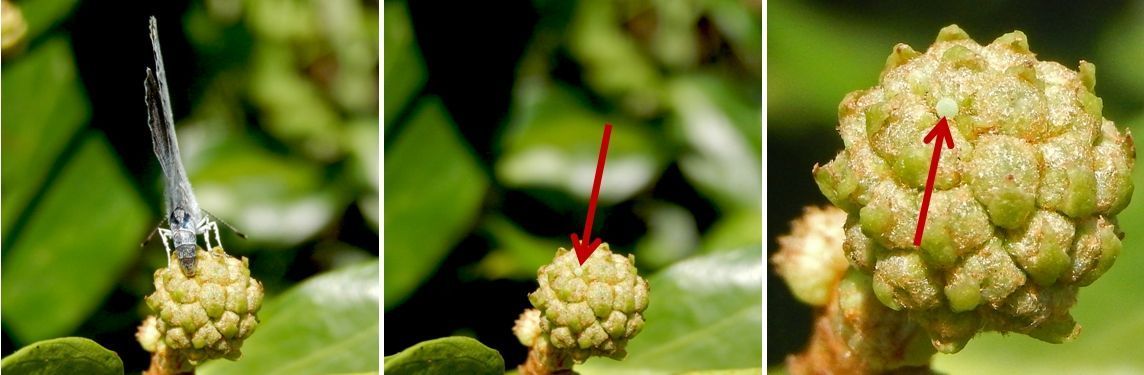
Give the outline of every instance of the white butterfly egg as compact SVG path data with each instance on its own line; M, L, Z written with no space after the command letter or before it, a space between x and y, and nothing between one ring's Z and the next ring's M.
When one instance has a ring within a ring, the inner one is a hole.
M959 108L955 101L947 97L943 97L937 102L936 107L937 112L940 117L952 118L958 114Z

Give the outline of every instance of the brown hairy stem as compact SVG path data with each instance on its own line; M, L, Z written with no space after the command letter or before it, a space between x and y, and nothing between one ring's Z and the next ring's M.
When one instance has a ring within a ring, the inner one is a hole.
M531 347L526 362L518 367L518 371L523 375L562 375L577 374L572 369L573 361L570 355L563 353L547 344L547 340L539 340L536 345Z
M932 373L929 366L932 351L929 347L928 336L920 327L909 321L906 315L880 306L865 305L860 308L843 311L838 302L839 291L832 293L831 301L822 308L816 308L812 335L806 349L800 353L788 356L786 361L788 369L792 374L858 374L881 373L904 374L925 374Z
M798 300L816 307L812 336L805 351L787 358L788 371L796 374L928 373L930 361L934 350L924 329L910 319L907 313L892 310L881 303L872 290L870 277L850 266L843 254L844 225L847 213L833 207L819 208L807 206L803 216L792 222L792 233L778 238L780 249L771 260Z
M142 374L147 375L194 375L194 366L183 356L173 351L165 348L152 355L150 368Z

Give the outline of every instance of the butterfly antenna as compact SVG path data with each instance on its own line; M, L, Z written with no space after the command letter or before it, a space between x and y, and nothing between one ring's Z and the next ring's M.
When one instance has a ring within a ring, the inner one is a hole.
M204 209L200 210L209 216L216 221L220 222L226 226L231 230L238 236L243 239L247 239L247 236L232 225L224 220Z
M165 217L149 234L146 238L141 244L140 247L144 247L151 241L153 237L167 220Z

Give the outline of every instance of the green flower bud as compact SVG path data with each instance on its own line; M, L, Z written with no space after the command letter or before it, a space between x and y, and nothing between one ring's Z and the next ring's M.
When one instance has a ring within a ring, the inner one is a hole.
M529 294L529 300L538 311L534 313L524 312L514 331L525 346L536 346L542 340L554 350L568 355L579 364L591 356L605 356L620 360L626 356L625 347L628 341L642 330L644 323L642 314L649 302L649 290L647 282L637 274L632 255L624 256L612 253L607 243L600 245L581 266L574 251L559 249L552 263L541 267L538 272L539 289ZM537 319L540 331L539 335L530 328Z
M260 309L264 293L261 283L249 276L249 266L246 258L238 259L227 255L220 246L208 253L200 249L197 254L195 277L187 278L175 263L155 271L154 280L156 291L145 298L147 305L156 316L149 317L137 336L144 349L153 352L171 351L170 356L187 359L193 365L209 359L220 358L237 359L241 354L240 349L244 340L252 334L258 323L256 313Z
M921 53L901 43L893 48L876 87L848 94L839 107L839 132L846 146L831 163L814 169L814 177L825 197L851 215L845 223L843 251L852 266L869 276L871 292L882 305L906 313L929 333L933 346L941 352L957 352L979 331L1017 332L1050 342L1069 340L1080 332L1069 312L1079 288L1091 284L1113 264L1120 251L1122 235L1115 216L1128 205L1134 188L1131 177L1136 157L1131 135L1102 116L1102 100L1095 95L1095 65L1082 61L1077 72L1056 63L1037 60L1024 33L1017 31L1002 36L989 45L980 45L954 24L941 30L934 44ZM942 150L920 247L913 244L934 147L922 141L941 116L947 118L954 147Z
M805 207L803 216L792 222L792 230L790 234L778 238L780 249L772 258L777 273L784 279L796 298L805 303L817 306L826 304L834 287L846 271L848 264L841 250L844 237L844 225L848 215L838 208L830 207L823 208L813 207Z

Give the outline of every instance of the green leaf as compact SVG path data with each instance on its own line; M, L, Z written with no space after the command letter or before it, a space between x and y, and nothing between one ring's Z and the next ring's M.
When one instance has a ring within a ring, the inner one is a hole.
M352 180L357 186L359 194L357 198L358 206L367 222L375 232L379 229L380 215L379 209L380 171L380 155L379 140L380 130L377 118L361 119L348 123L342 141L345 148L349 151Z
M1144 16L1138 11L1130 11L1116 16L1105 29L1097 50L1100 58L1094 61L1097 66L1097 79L1096 92L1106 100L1117 100L1107 95L1120 88L1125 97L1119 99L1125 101L1134 100L1137 104L1144 93L1144 76L1139 69L1139 56L1144 56L1144 27L1139 26L1144 22Z
M671 203L655 201L637 210L644 217L648 227L648 233L637 242L636 253L639 264L648 266L652 269L659 269L686 257L695 251L698 240L698 229L693 215L685 208Z
M138 255L140 235L152 224L148 211L120 165L115 152L101 134L93 133L83 138L38 202L20 233L6 237L7 250L3 260L2 287L3 320L17 342L28 342L66 334L78 327L103 301L123 272Z
M566 33L569 52L582 64L584 81L596 91L614 99L636 113L649 113L659 106L659 94L662 83L662 77L652 59L642 52L642 48L632 35L626 32L624 15L620 5L604 0L580 1Z
M1071 312L1083 329L1075 341L1059 344L1050 344L1022 335L982 334L970 341L965 349L955 355L939 355L935 357L934 369L944 373L1011 374L1013 361L1021 362L1021 371L1027 373L1067 373L1108 374L1138 371L1144 368L1144 358L1133 351L1114 349L1139 347L1140 335L1144 330L1144 299L1140 298L1140 270L1144 269L1144 177L1144 164L1137 160L1132 180L1136 187L1132 201L1118 216L1119 227L1125 233L1120 254L1113 266L1091 285L1082 289ZM1117 122L1118 127L1130 127L1134 134L1144 134L1144 112L1132 120ZM1137 151L1144 149L1142 138L1134 138Z
M248 235L249 241L232 241L227 244L239 247L258 247L265 245L280 247L293 246L313 238L330 225L353 197L342 193L344 188L326 182L325 172L319 163L293 155L281 155L266 149L249 138L235 137L210 139L211 130L204 122L178 128L180 140L200 139L219 142L195 152L193 147L184 147L184 161L201 207L235 225Z
M454 336L425 341L417 344L401 352L385 358L385 374L472 374L476 375L487 374L504 374L504 361L499 352L484 345L478 341L468 337Z
M700 48L699 44L700 38L695 37L698 33L698 21L702 10L690 3L684 2L661 2L655 4L653 10L656 14L656 19L657 26L646 44L649 50L661 64L673 70L683 70L692 68L699 62Z
M677 113L672 122L681 138L681 142L689 145L688 150L680 157L679 164L680 169L692 184L722 208L724 213L759 207L761 194L761 144L757 143L761 137L759 110L724 92L731 91L733 86L722 80L705 76L695 76L675 79L669 87L669 97Z
M497 215L486 219L481 226L481 231L486 233L491 237L495 245L492 251L475 266L474 272L480 276L490 279L508 278L526 280L536 279L537 270L542 266L551 262L556 249L561 246L568 246L557 241L533 236L505 217Z
M197 368L198 374L318 374L375 371L380 370L376 355L379 351L379 308L380 290L378 270L380 264L375 260L320 274L268 301L259 315L261 323L253 335L243 344L241 357L237 361L215 360Z
M768 29L767 101L769 130L792 130L791 125L812 123L830 126L805 131L831 131L836 121L838 104L846 93L869 87L877 83L878 76L893 45L901 41L890 35L883 35L872 32L883 27L844 15L829 14L804 3L786 0L768 2Z
M396 2L386 2L384 14L385 19L384 28L384 53L386 57L384 63L384 106L385 110L384 119L385 129L389 130L399 112L413 100L418 89L423 85L426 78L426 74L414 36L411 21L404 3Z
M38 1L23 1L17 2L24 16L28 29L25 38L32 39L54 27L70 15L75 7L80 2L77 0L42 0Z
M488 183L478 163L438 99L432 98L421 102L397 140L385 151L384 188L385 304L386 309L392 308L404 300L433 272L455 243L468 233L479 211Z
M733 249L763 242L763 234L759 229L763 224L763 212L753 209L748 209L725 214L708 229L703 238L701 247L703 252L710 252L720 250Z
M678 263L650 277L651 299L645 314L646 325L643 332L631 340L627 348L629 355L623 362L602 358L593 358L575 370L587 375L597 374L676 373L690 371L749 368L763 362L761 337L763 312L762 297L762 280L765 270L762 260L762 248L756 246L693 258Z
M247 26L257 38L275 42L313 42L321 33L321 23L317 21L318 13L312 4L289 2L259 1L251 1L240 8Z
M63 337L36 342L22 348L5 358L0 365L0 369L3 373L11 375L32 374L83 374L100 375L107 374L116 375L125 373L122 361L116 353L101 346L94 341L81 337Z
M762 368L744 368L742 369L718 370L699 371L683 373L683 375L762 375Z
M704 12L713 22L713 26L718 29L725 38L738 59L742 60L757 77L761 78L762 73L762 58L765 54L762 49L763 43L762 38L764 34L762 28L762 3L757 3L733 1L713 1L704 4ZM756 81L755 86L759 86L760 82Z
M82 89L69 43L66 38L56 37L46 41L19 58L5 60L2 66L2 107L11 109L0 114L3 125L1 177L4 182L2 192L2 212L3 236L9 238L9 231L26 209L30 199L40 190L51 167L68 142L89 118L89 106Z
M321 35L332 50L337 60L338 68L327 90L340 106L350 113L378 117L378 66L379 52L376 48L380 43L377 30L379 25L377 18L380 14L371 3L351 1L325 1L316 4L317 22L323 26Z
M297 150L301 150L314 159L331 160L342 153L338 139L343 121L339 111L320 85L305 74L304 69L296 65L298 61L290 44L263 41L254 44L249 65L249 84L247 88L252 102L257 106L262 128L277 139L292 145ZM289 23L287 19L276 19L274 23ZM276 17L283 13L272 12ZM291 8L283 4L282 8Z
M599 202L613 203L629 198L649 186L666 164L658 145L664 144L664 140L645 125L605 117L590 110L582 100L576 97L573 90L560 85L544 83L518 89L511 124L503 139L504 152L496 164L497 177L507 186L517 188L552 188L564 191L584 202L589 200L605 123L610 122L613 126L603 178L603 187L599 193Z

